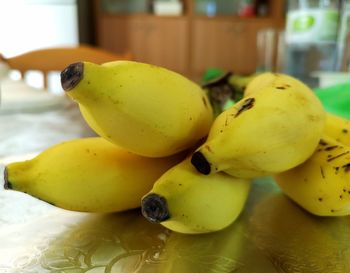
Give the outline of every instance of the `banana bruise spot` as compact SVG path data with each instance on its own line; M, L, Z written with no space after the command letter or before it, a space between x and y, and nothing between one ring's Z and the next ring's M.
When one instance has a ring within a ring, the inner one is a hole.
M205 107L208 108L208 105L206 100L204 96L202 97L202 101Z
M319 143L319 144L323 146L327 145L327 142L322 139L321 139Z
M333 160L348 154L350 152L348 151L342 153L329 158L326 160L329 162Z
M327 147L323 150L327 151L330 151L334 149L340 147L338 145L335 145Z
M283 84L285 85L276 86L275 88L279 90L284 90L291 87L289 84Z
M78 62L69 65L62 71L60 75L62 88L65 90L63 91L69 91L75 87L83 78L84 65L83 62Z
M153 223L160 223L170 218L170 214L169 213L166 199L164 197L154 193L151 193L142 198L141 205L141 211L143 216L149 221Z
M350 163L343 165L342 167L346 173L349 172L350 172Z
M193 154L191 158L191 164L201 173L206 175L210 174L211 170L211 168L210 164L205 157L201 152L198 151L194 153Z
M242 113L242 112L252 108L254 106L255 100L254 98L248 98L246 99L245 99L243 103L240 107L235 115L235 117L236 117Z
M324 171L322 167L323 166L320 166L320 170L322 178L325 179L325 176Z
M335 167L333 167L335 171L335 174L338 174L339 168L341 167L337 166Z
M7 167L5 167L4 172L4 189L6 190L13 189L13 187L9 180L8 179L8 171Z

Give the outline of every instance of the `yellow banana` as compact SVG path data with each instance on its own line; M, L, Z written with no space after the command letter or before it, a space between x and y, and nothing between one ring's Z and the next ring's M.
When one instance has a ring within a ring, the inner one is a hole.
M247 81L246 87L244 90L244 96L247 97L259 91L264 89L265 87L273 85L275 81L277 81L281 74L273 73L269 72L265 72L265 73L258 74L254 77L248 82Z
M183 155L179 154L164 158L146 158L131 153L99 137L94 137L68 141L52 146L31 160L12 163L6 166L5 173L5 188L23 192L62 208L75 211L96 212L108 212L121 211L139 207L141 198L145 194L152 188L153 184L166 170L175 165L183 159Z
M213 114L211 106L205 93L199 85L176 73L157 66L131 61L116 61L101 65L85 62L76 63L69 66L61 73L61 80L62 86L69 96L79 104L83 115L87 122L99 135L121 147L140 155L151 157L161 157L171 155L191 147L200 139L207 135L213 120Z
M243 76L235 74L231 75L229 78L229 82L232 87L239 93L243 95L246 91L245 91L250 82L256 78L261 73L255 73L247 76Z
M325 112L321 103L311 90L298 80L286 75L279 74L273 82L250 96L244 98L217 117L212 126L207 140L192 156L191 162L202 174L211 174L220 171L224 171L236 177L249 178L268 175L284 171L300 164L308 158L314 151L322 135L325 121Z
M235 178L224 173L217 173L209 176L205 176L197 172L191 164L188 158L165 173L158 179L149 193L143 197L141 206L143 215L149 220L160 224L176 232L192 234L197 233L206 233L220 230L231 224L239 215L243 209L250 189L250 180Z
M350 146L350 120L348 120L344 118L331 113L327 113L325 129L325 134L346 145Z
M280 187L284 193L302 207L311 213L322 216L338 216L350 214L350 147L346 146L330 137L324 135L314 154L306 161L302 164L290 170L275 175L274 177Z

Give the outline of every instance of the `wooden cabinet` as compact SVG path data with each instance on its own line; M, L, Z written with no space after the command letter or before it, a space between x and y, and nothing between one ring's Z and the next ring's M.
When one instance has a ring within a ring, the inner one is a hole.
M146 15L138 16L127 15L119 16L111 16L100 17L98 39L98 45L108 50L119 53L126 52L131 52L134 60L144 62L150 63L168 68L183 74L188 74L188 45L189 41L188 30L188 21L182 17L176 17L166 18Z
M213 67L232 71L238 73L248 74L255 71L257 63L256 36L257 32L261 29L274 26L272 20L235 20L224 18L214 20L205 18L193 19L193 31L191 51L192 61L192 76L198 80L206 69Z
M213 67L232 71L236 73L248 74L256 71L257 61L256 37L258 30L269 27L277 27L283 25L283 0L270 1L270 12L268 16L263 17L243 18L232 15L221 15L210 17L194 13L194 0L184 0L185 7L183 15L177 16L158 16L148 12L124 14L109 12L101 9L99 0L95 0L96 29L98 46L117 53L130 52L136 61L146 62L165 67L183 74L195 80L199 80L207 69Z
M180 73L186 74L189 72L187 67L188 53L187 49L188 47L188 28L187 26L188 22L183 18L162 18L152 17L145 20L138 18L134 18L131 29L135 31L130 36L131 38L130 43L132 52L135 60L151 63L171 69Z

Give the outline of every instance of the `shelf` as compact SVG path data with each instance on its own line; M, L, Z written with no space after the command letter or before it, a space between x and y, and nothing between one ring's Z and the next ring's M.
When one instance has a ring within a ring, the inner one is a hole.
M228 19L234 21L259 21L257 22L265 21L269 21L276 20L271 16L265 16L257 17L259 16L251 17L243 17L236 15L218 15L214 16L198 15L193 15L192 18L198 19L217 20L226 20Z
M283 24L283 0L268 0L269 6L268 12L263 16L244 17L234 13L226 14L216 14L212 16L195 13L194 0L183 0L183 14L174 16L157 15L148 10L146 12L124 13L108 12L101 9L100 0L95 0L96 8L97 45L117 53L127 51L132 51L134 60L151 63L171 69L195 80L200 79L206 69L210 67L217 67L237 73L247 74L252 73L256 70L257 62L257 51L254 47L257 43L257 34L261 29L272 28L280 28Z
M137 13L127 14L123 14L109 13L105 12L102 14L106 17L110 17L129 18L136 18L134 17L141 18L146 18L144 19L153 18L170 19L174 19L179 18L179 19L183 18L187 18L190 16L186 15L158 15L151 13Z
M151 18L172 19L177 18L181 19L182 18L188 19L190 18L194 19L213 20L232 20L232 22L270 22L274 20L275 20L272 16L256 17L242 17L235 15L219 15L215 16L197 15L189 15L185 14L179 15L158 15L151 13L138 13L126 14L120 13L122 14L115 13L103 12L104 16L109 17L130 18L138 17L139 18L146 18L144 19Z

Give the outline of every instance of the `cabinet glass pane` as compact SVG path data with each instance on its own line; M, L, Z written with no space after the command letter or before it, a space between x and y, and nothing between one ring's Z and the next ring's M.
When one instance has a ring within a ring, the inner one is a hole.
M194 10L196 14L201 15L213 16L216 15L234 15L238 14L239 7L240 3L240 1L236 0L195 0L194 3Z
M149 1L147 0L101 0L101 6L103 11L114 13L145 13L149 12Z

